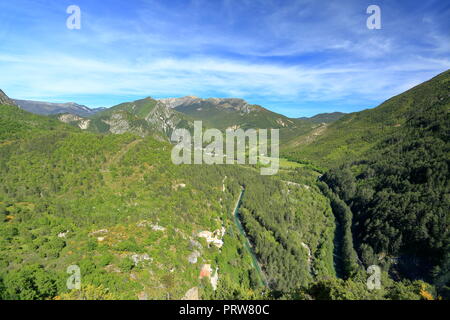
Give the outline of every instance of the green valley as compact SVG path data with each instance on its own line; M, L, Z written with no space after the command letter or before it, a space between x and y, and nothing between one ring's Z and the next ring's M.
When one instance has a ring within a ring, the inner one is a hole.
M150 97L117 105L86 116L66 113L46 116L33 114L18 107L0 90L0 298L5 299L384 299L422 299L449 298L449 138L450 70L388 101L376 108L349 114L333 113L298 119L288 118L239 99L203 99L192 97L156 100ZM209 128L280 128L282 157L278 175L262 177L256 165L176 165L172 163L169 137L176 128L192 129L193 120L202 120ZM381 266L381 290L370 290L367 286L367 268L373 265ZM70 265L80 269L81 289L71 289L66 286Z

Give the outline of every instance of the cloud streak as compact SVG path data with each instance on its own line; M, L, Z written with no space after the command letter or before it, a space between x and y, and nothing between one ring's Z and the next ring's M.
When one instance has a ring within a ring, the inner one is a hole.
M92 106L107 106L129 99L147 96L162 97L187 95L231 97L238 96L291 116L310 115L339 108L343 111L352 111L375 105L449 68L449 35L444 32L447 22L442 12L450 12L448 7L409 12L410 7L404 3L394 6L386 2L382 8L385 18L384 29L377 33L365 29L366 9L356 2L341 3L324 1L285 1L282 6L278 1L222 1L198 1L184 2L141 1L138 5L122 8L124 2L106 1L103 7L81 1L82 15L82 30L73 32L60 26L65 23L65 8L57 2L41 1L36 12L46 17L45 23L37 19L31 19L22 30L14 30L3 36L10 45L0 50L0 85L11 97L55 101L72 100ZM398 32L419 21L423 30L414 29L410 34ZM0 11L13 11L17 16L20 10L4 4ZM25 31L33 28L43 34L35 38ZM22 10L33 10L33 5L27 2ZM34 16L29 11L25 11L24 17ZM429 37L421 38L428 31Z

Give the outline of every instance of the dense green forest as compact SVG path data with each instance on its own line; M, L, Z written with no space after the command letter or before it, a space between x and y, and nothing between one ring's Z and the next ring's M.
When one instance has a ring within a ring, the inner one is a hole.
M387 271L393 279L423 279L436 285L440 295L448 298L450 281L449 258L450 246L448 229L450 218L448 214L450 206L449 190L449 150L450 72L447 71L431 80L387 101L379 107L362 113L345 117L332 125L336 129L350 119L366 118L367 124L366 133L376 127L371 141L375 144L364 152L353 144L355 152L359 152L360 156L355 157L356 153L349 152L346 160L340 160L334 163L341 165L334 166L319 179L327 184L321 187L330 200L338 219L342 219L344 238L348 248L341 251L349 262L342 267L350 269L343 272L348 276L358 262L366 266L377 264ZM349 138L357 132L352 129L348 134L329 138L325 135L314 144L317 150L341 139L353 139L359 137ZM395 129L385 129L389 122L396 123ZM361 127L365 121L360 121L352 127ZM358 254L353 253L352 241ZM332 151L327 158L337 155ZM360 136L360 143L365 139ZM353 146L347 143L346 148ZM370 144L366 140L365 147ZM301 152L292 157L299 156Z
M356 245L360 256L365 265L370 265L378 261L396 277L405 277L413 279L422 278L437 284L442 289L444 294L448 297L449 274L448 263L449 243L449 234L448 230L450 201L449 192L449 97L444 95L438 95L436 101L428 101L412 112L403 129L380 143L373 152L364 160L351 163L329 171L322 178L342 200L346 202L353 213L353 232Z

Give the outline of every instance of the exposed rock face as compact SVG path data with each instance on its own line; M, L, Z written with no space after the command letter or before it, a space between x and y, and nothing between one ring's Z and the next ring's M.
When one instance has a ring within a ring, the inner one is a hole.
M197 241L192 239L190 239L189 243L189 247L192 249L196 248L201 249L202 249L202 245Z
M130 123L127 118L126 114L122 112L116 112L108 119L107 120L103 120L103 122L109 125L109 131L114 134L120 134L128 132L132 132L137 134L141 136L145 136L145 131L143 128L139 127L132 127Z
M58 117L58 119L61 121L66 123L82 120L84 119L78 116L73 114L63 114Z
M160 101L170 108L175 108L182 105L187 104L188 104L201 100L200 98L193 96L184 96L186 97L176 98L169 98L159 99L159 101Z
M197 263L198 257L200 257L200 255L201 255L199 251L196 250L194 251L189 255L188 259L189 263L193 264Z
M160 102L164 103L167 107L172 108L180 108L188 106L196 107L198 110L202 110L202 106L212 106L220 108L233 109L245 113L249 113L254 110L257 110L257 107L248 104L245 100L238 98L210 98L204 99L193 96L186 96L179 98L171 98L159 99Z
M183 183L179 183L179 184L172 185L172 189L174 190L178 190L180 188L185 188L186 186L187 185Z
M0 89L0 105L11 105L15 106L16 104Z
M61 238L65 238L69 231L67 230L68 231L58 233L58 237Z
M58 117L58 120L65 123L75 123L79 128L84 130L88 129L91 119L86 119L76 115L67 113L68 114L63 114Z
M159 224L153 224L155 225L151 225L152 230L155 231L165 231L166 229L167 228L157 225Z
M80 120L78 124L79 128L84 130L88 129L89 125L91 120L89 119L82 119L84 120Z
M151 259L148 254L133 254L131 257L136 267L139 263L141 263L145 261L152 261L152 257Z
M223 243L222 239L225 233L225 228L223 227L220 229L218 229L213 232L207 231L202 231L197 234L197 236L201 238L205 238L208 244L212 244L219 248L221 248L223 244Z
M164 132L165 134L169 136L173 130L177 127L177 125L181 120L180 116L171 109L167 107L164 103L158 101L156 105L149 113L144 119L156 129L156 130Z
M219 268L216 268L214 275L212 276L210 280L211 282L212 287L214 291L217 289L217 285L219 278L219 274L218 272Z
M216 290L217 288L218 279L219 279L218 269L217 267L215 271L213 276L212 273L212 269L210 264L204 264L201 269L199 277L199 279L206 278L208 278L213 288L213 290Z
M157 224L154 224L149 221L145 220L143 220L135 224L139 227L149 227L154 231L165 231L166 229L166 228Z
M312 256L311 251L308 245L303 242L301 242L301 245L307 250L308 254L308 268L311 269Z

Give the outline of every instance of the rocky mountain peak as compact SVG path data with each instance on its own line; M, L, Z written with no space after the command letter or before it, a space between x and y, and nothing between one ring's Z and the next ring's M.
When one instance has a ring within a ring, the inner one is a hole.
M0 105L16 105L4 92L0 89Z
M193 96L187 96L179 98L169 98L159 99L160 102L164 103L167 107L172 108L180 108L184 107L195 106L201 108L208 107L212 107L229 109L233 109L241 112L248 113L254 109L252 106L247 103L244 99L238 98L219 98L213 97L204 99Z

